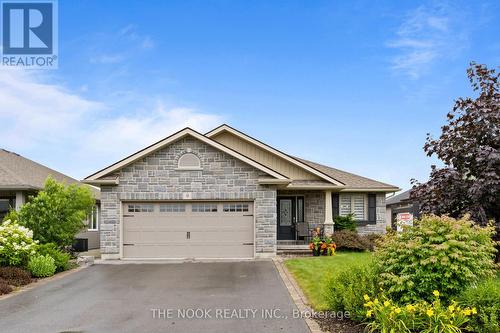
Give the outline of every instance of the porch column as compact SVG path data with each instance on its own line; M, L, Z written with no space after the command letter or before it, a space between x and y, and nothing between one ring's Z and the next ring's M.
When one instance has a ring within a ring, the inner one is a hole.
M23 192L22 191L18 191L16 192L15 205L15 209L18 210L19 210L21 206L25 203L25 197Z
M332 212L332 191L326 189L325 194L325 207L324 211L325 211L324 232L326 234L332 234L334 231L333 210Z

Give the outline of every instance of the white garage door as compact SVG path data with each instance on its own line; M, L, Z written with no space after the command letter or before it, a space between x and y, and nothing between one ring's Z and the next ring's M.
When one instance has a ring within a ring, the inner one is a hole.
M252 258L254 254L254 237L253 202L164 202L160 203L148 202L130 202L123 205L123 221L124 225L123 238L123 258Z

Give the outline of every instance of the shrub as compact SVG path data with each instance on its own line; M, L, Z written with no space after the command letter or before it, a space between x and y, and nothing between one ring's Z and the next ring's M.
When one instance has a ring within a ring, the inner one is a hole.
M26 264L29 256L35 254L36 243L32 237L32 231L16 223L6 219L0 226L0 266L21 266Z
M368 332L388 332L408 333L412 332L429 333L433 332L454 333L462 332L463 329L468 330L468 321L477 314L476 308L462 307L454 302L445 307L440 300L438 291L434 291L434 300L431 304L424 301L415 303L411 303L401 306L389 299L382 297L380 301L376 298L372 299L367 295L364 295L366 312L366 317L369 322L367 326Z
M326 302L330 310L339 311L348 311L351 319L359 321L363 320L365 315L363 305L364 303L362 295L367 292L373 295L377 292L376 283L376 277L372 266L353 266L334 275L327 279L324 288Z
M370 251L374 251L377 243L383 238L383 235L379 234L372 233L362 236L361 237L361 238L366 245L368 250Z
M13 289L12 288L7 282L1 279L0 280L0 295L7 294L11 292L12 292Z
M48 255L38 255L31 258L28 264L28 268L34 277L48 277L54 275L56 268L54 259Z
M335 230L338 231L345 230L356 231L357 227L357 223L354 219L354 215L352 214L348 214L350 215L342 216L336 216L334 220L335 224Z
M332 239L335 243L337 247L337 250L362 251L369 249L369 245L365 239L361 236L356 233L357 232L346 230L342 230L340 231L335 231L332 235Z
M42 243L54 243L61 247L71 245L75 235L85 227L83 222L91 211L95 203L94 197L91 191L85 186L79 186L75 184L66 186L49 177L46 181L43 190L38 192L36 196L30 197L30 201L22 206L17 215L19 223L33 230L34 239L38 240Z
M56 244L52 243L49 243L38 246L37 253L41 255L48 255L54 259L57 272L66 271L69 267L70 254L62 251L58 248Z
M474 332L481 333L500 333L500 279L495 280L488 280L481 283L476 287L469 288L462 293L459 298L459 303L465 306L472 306L477 308L478 315L472 318L470 324Z
M31 283L31 277L29 273L25 270L18 267L0 267L0 279L6 282L7 284L15 286L22 286Z
M433 290L442 290L444 300L448 300L469 286L477 284L482 278L491 276L494 272L493 258L495 250L491 237L493 228L483 228L474 225L467 217L457 220L447 217L432 216L424 216L414 227L408 227L401 234L388 234L379 245L376 252L376 263L381 285L390 297L401 302L419 301L421 299L428 300Z

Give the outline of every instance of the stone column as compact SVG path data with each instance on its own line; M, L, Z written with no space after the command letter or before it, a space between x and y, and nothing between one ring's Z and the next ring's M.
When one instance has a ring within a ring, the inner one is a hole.
M16 194L15 205L15 209L18 210L19 210L21 206L25 203L25 197L23 192L21 191L17 191Z
M334 231L333 213L332 208L332 193L330 190L326 190L325 193L325 209L324 207L325 214L324 229L324 233L325 235L332 234Z

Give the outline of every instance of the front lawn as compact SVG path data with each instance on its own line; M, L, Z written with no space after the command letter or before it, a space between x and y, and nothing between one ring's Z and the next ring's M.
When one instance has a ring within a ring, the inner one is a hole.
M372 253L364 252L337 252L334 256L295 258L287 260L285 264L289 271L291 272L304 293L307 297L311 306L316 310L320 311L328 308L326 304L324 288L324 280L328 278L332 275L359 265L366 265L372 261Z

